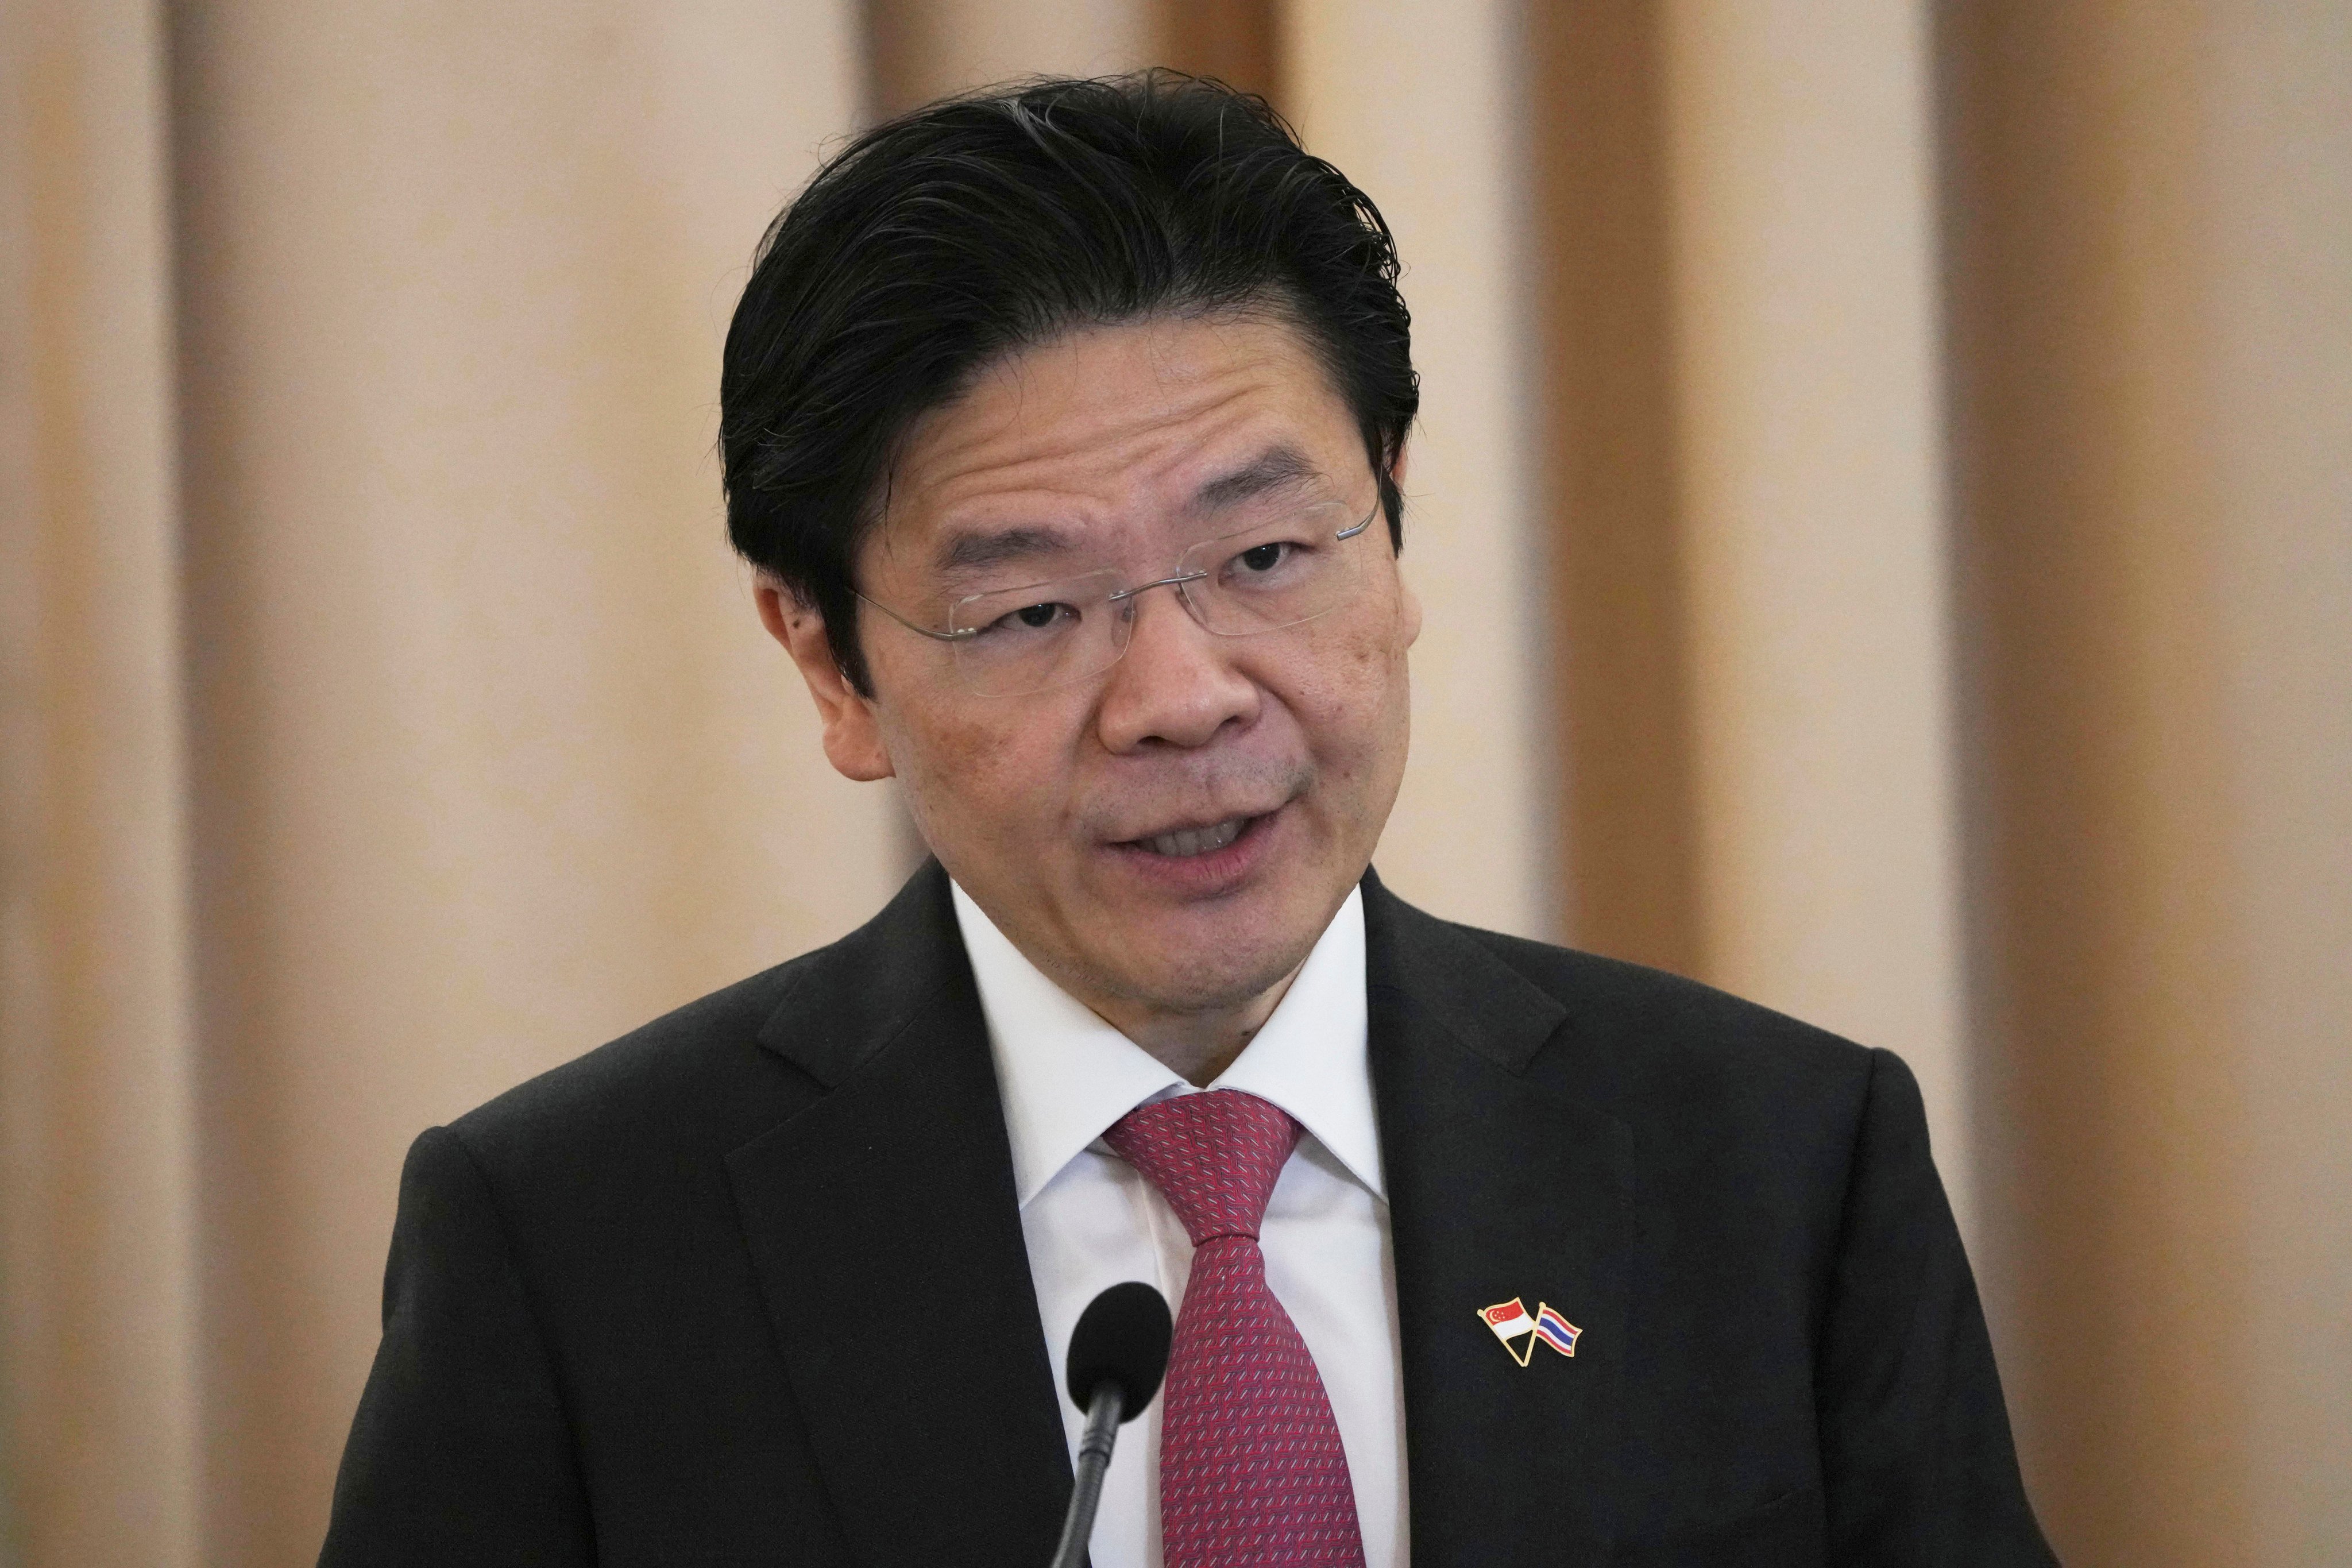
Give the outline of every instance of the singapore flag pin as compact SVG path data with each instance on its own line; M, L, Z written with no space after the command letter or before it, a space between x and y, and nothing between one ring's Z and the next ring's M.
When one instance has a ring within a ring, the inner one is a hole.
M1496 1336L1521 1368L1528 1366L1535 1345L1537 1323L1517 1297L1508 1301L1478 1309L1478 1318Z

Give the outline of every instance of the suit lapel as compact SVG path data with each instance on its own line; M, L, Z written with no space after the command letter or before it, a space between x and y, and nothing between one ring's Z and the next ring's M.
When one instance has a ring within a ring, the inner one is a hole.
M1067 1454L1020 1223L1011 1159L983 1020L940 870L932 865L875 922L816 961L772 1016L761 1040L830 1090L803 1112L730 1156L730 1170L751 1259L838 1522L861 1560L872 1564L979 1559L1045 1560L1071 1486Z
M1406 1411L1412 1557L1416 1568L1508 1560L1536 1549L1568 1559L1606 1554L1618 1397L1627 1352L1622 1265L1631 1248L1631 1134L1622 1124L1524 1076L1545 1045L1570 1022L1567 1011L1475 939L1399 901L1367 875L1366 901L1370 1059L1391 1205ZM1531 1315L1545 1301L1582 1330L1573 1360L1538 1344L1523 1368L1475 1313L1517 1297Z

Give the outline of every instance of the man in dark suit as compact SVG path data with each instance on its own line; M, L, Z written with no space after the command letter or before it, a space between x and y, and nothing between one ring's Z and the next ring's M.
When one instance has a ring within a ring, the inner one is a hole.
M1116 1460L1092 1546L1096 1563L2042 1563L1971 1280L1929 1153L1916 1085L1898 1061L1671 976L1432 920L1385 892L1368 865L1402 773L1416 605L1398 572L1405 437L1417 399L1393 248L1372 205L1256 105L1205 84L1051 82L919 111L853 143L772 229L729 338L721 421L732 537L758 570L761 616L807 679L833 764L856 779L898 778L934 858L875 921L842 942L696 1003L418 1140L404 1176L379 1356L345 1453L325 1563L1042 1563L1070 1491L1074 1414L1055 1390L1069 1321L1100 1283L1140 1276L1181 1297L1168 1386Z

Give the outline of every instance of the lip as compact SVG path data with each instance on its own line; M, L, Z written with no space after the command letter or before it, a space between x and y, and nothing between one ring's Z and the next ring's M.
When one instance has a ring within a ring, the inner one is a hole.
M1190 857L1165 857L1144 847L1142 839L1191 827L1209 826L1240 814L1231 814L1202 823L1181 823L1157 828L1139 838L1104 845L1104 852L1123 874L1157 891L1184 899L1210 898L1233 891L1249 879L1274 851L1276 837L1290 811L1287 803L1271 811L1252 816L1241 832L1225 847Z
M1237 805L1210 812L1155 822L1136 831L1118 833L1107 838L1108 842L1117 845L1144 844L1158 837L1207 829L1223 823L1238 819L1254 819L1274 814L1286 801L1263 805Z

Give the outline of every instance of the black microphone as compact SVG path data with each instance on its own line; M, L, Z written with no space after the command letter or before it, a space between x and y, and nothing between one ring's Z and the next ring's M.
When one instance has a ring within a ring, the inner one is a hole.
M1084 1563L1101 1488L1120 1424L1142 1413L1159 1390L1169 1355L1172 1330L1170 1310L1162 1295L1150 1284L1129 1280L1104 1289L1084 1310L1073 1332L1067 1360L1067 1388L1073 1402L1088 1415L1079 1448L1074 1489L1052 1568L1077 1568Z

